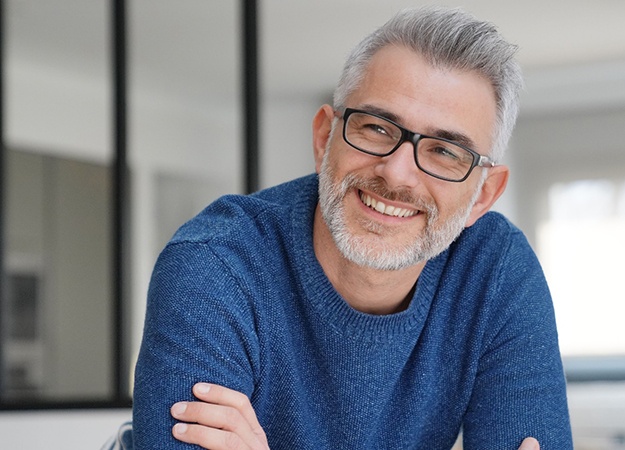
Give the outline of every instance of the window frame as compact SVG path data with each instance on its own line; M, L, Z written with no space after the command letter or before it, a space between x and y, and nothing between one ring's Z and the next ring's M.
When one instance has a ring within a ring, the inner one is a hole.
M110 9L111 75L112 90L111 103L113 113L112 122L112 141L113 151L112 176L112 290L113 326L112 359L110 366L112 373L112 394L107 399L63 400L25 399L7 400L3 397L3 371L0 370L0 411L31 410L115 409L132 406L130 379L131 367L131 332L129 266L129 255L125 252L130 246L129 190L130 178L127 157L127 100L128 86L127 49L127 0L111 0L109 4ZM258 94L259 88L258 69L257 25L258 21L257 0L241 0L240 5L242 77L243 106L244 112L242 116L244 135L243 143L245 186L247 194L259 189L259 109ZM0 277L1 285L5 287L6 269L5 215L6 209L5 195L6 191L5 177L6 163L5 115L0 117L0 191ZM6 29L6 2L0 0L0 110L4 110L6 98L4 94L6 75L5 57ZM2 337L5 331L0 322L0 369L4 365ZM0 309L4 308L6 296L5 289L0 289Z

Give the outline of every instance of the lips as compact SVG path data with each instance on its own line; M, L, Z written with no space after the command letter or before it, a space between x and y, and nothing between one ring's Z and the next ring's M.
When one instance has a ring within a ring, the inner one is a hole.
M373 198L367 194L359 190L359 196L361 200L365 205L374 210L382 214L394 217L398 217L403 218L411 217L417 215L419 211L412 209L395 207L391 205L387 205L381 201Z

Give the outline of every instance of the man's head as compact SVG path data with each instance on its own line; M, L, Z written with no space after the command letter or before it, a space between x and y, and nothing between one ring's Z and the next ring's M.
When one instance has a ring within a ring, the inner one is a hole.
M516 121L518 110L518 97L523 85L521 70L514 57L517 47L505 41L493 24L482 21L459 9L448 9L437 7L409 9L400 12L385 24L364 39L352 51L348 57L334 94L334 106L337 111L343 108L348 97L359 85L373 56L381 49L390 45L403 46L421 55L432 65L445 68L477 72L490 81L497 101L497 125L490 154L495 161L500 162L503 156Z
M315 157L320 178L320 207L323 223L316 221L317 225L328 229L341 255L356 264L382 270L396 270L410 267L433 257L447 247L465 227L472 224L489 209L505 188L508 172L504 166L489 167L489 157L494 158L493 148L503 151L517 114L517 97L521 82L518 66L512 60L513 48L497 35L493 28L457 10L426 9L402 12L362 42L349 58L335 94L335 108L324 104L313 121Z

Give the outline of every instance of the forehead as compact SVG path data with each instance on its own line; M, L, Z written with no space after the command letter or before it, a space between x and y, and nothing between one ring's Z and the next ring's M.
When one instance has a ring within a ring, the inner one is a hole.
M387 46L376 53L370 62L359 85L347 98L347 107L362 107L368 105L391 112L404 127L426 134L441 130L463 134L470 137L476 144L476 150L487 154L491 148L496 120L496 103L494 90L490 82L477 72L446 68L432 65L420 55L411 50L401 46Z

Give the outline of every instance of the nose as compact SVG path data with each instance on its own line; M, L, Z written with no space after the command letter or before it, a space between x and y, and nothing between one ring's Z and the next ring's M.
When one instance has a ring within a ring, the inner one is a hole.
M420 171L416 165L414 155L414 146L410 141L406 141L390 155L380 158L378 163L375 167L374 171L375 175L384 178L390 188L413 188L419 181Z

